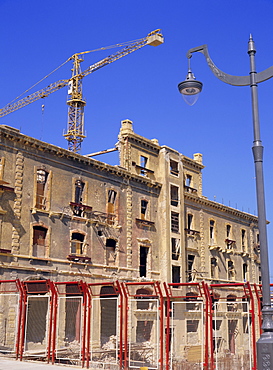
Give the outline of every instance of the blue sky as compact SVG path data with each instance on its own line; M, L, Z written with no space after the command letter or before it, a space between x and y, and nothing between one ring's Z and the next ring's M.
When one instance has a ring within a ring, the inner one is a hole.
M161 28L166 42L158 47L147 46L86 77L83 82L83 92L87 102L85 110L85 129L88 135L82 146L82 155L114 147L120 127L120 121L127 118L133 121L135 132L150 139L157 138L160 144L172 147L190 157L197 152L201 152L206 167L203 171L203 194L208 198L257 215L254 166L251 147L253 140L250 87L230 87L213 76L202 54L195 54L192 59L192 69L197 79L202 81L204 86L198 102L192 107L185 104L177 89L177 84L186 78L187 70L186 52L190 48L207 43L212 60L224 72L235 75L245 75L249 74L248 40L251 32L256 44L256 64L258 72L273 65L273 0L267 0L158 0L142 1L106 0L102 1L84 0L0 0L1 24L1 74L0 107L4 106L20 94L69 58L72 54L145 37L150 31ZM62 134L67 124L66 90L62 89L49 96L1 119L0 123L19 128L23 133L65 148L67 144ZM271 160L273 156L273 79L259 84L259 97L261 136L265 148L264 165L267 218L272 221L268 228L271 274L273 278L273 177ZM33 92L57 80L70 78L72 64L67 63L47 80L43 81ZM89 53L82 64L83 70L118 49ZM116 156L109 155L100 159L115 165ZM45 107L43 114L41 107L43 103Z

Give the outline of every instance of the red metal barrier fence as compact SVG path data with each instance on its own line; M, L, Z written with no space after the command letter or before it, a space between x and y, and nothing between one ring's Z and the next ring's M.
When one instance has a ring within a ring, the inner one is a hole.
M87 283L82 281L56 282L49 280L22 281L18 280L0 280L0 354L14 357L21 360L26 358L55 363L75 364L86 368L121 369L138 369L142 367L157 370L169 369L182 370L227 370L231 369L250 370L257 370L256 342L260 335L262 322L261 309L262 286L246 283L215 284L197 283L173 283L169 284L156 282L115 282Z

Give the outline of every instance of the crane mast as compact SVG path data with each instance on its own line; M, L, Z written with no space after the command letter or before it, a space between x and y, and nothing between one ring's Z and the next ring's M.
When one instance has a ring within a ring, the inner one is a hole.
M69 87L68 93L69 97L67 101L68 109L68 115L67 132L63 135L68 141L68 150L72 151L76 153L80 151L82 142L85 137L84 132L84 107L86 103L82 96L82 83L81 70L80 63L84 60L76 53L73 57L73 62L72 77L68 85Z
M98 62L90 66L82 72L81 69L81 62L84 60L83 55L93 51L87 51L75 54L67 60L73 60L72 75L70 79L60 80L47 86L48 87L42 89L19 100L12 104L9 104L0 110L0 118L5 116L33 102L46 97L50 94L68 85L68 97L67 101L68 109L68 115L67 132L63 135L68 141L68 149L73 152L77 153L80 152L82 142L85 137L84 132L84 106L87 104L83 98L82 89L82 79L86 76L111 63L147 45L157 46L165 42L159 29L149 33L146 37L138 40L121 44L117 44L116 46L126 46L117 52L112 54ZM97 49L99 50L107 49L111 47Z

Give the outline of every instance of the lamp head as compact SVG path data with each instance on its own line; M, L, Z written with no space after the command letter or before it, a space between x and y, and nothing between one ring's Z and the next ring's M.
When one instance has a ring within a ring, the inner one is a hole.
M190 106L194 105L197 100L202 89L203 84L199 81L196 81L196 80L193 74L189 68L186 78L186 80L178 84L178 87L179 91L182 95L187 104L192 105Z

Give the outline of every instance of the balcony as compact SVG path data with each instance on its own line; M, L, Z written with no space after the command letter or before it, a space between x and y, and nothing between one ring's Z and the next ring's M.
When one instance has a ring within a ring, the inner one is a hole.
M200 232L196 230L190 229L185 228L185 230L187 234L187 235L192 236L199 235L200 233Z
M79 217L85 217L89 216L89 215L92 211L92 207L85 205L81 203L77 203L71 202L69 204L72 210L73 214Z
M225 239L226 247L227 247L226 249L226 253L232 253L233 251L236 247L236 242L235 240L227 239L229 238Z
M138 224L139 224L143 226L149 227L153 227L155 224L155 222L144 219L142 219L136 218L137 225Z
M82 255L75 254L71 254L67 256L67 259L72 262L89 263L91 263L91 257L86 256Z
M197 194L197 189L195 188L189 187L191 186L184 185L184 188L186 192L194 194Z

